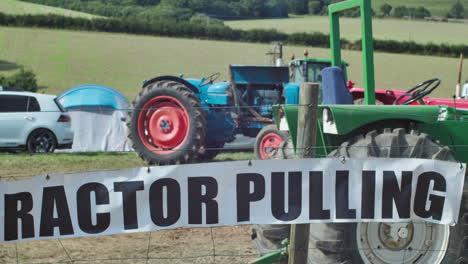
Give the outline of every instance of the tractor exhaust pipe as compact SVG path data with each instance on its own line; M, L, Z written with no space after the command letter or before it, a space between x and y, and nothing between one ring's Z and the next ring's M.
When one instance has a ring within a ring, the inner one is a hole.
M276 60L276 66L284 66L283 55L283 47L282 43L276 43L276 45L278 57Z
M461 52L460 57L460 61L458 75L458 81L456 87L456 94L455 94L457 99L460 98L461 98L461 80L462 76L463 60L463 55Z

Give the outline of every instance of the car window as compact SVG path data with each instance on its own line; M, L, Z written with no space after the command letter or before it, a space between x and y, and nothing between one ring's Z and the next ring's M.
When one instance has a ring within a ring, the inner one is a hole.
M28 105L28 112L39 112L41 111L40 106L36 98L34 97L28 97L29 100Z
M9 95L0 95L0 112L27 112L28 96Z

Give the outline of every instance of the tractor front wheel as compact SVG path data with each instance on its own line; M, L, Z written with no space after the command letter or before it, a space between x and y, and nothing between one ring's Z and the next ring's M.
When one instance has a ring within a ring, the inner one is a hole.
M254 148L256 158L261 160L265 160L280 149L282 143L288 140L288 133L277 129L276 125L270 125L263 127L256 137Z
M144 87L133 103L133 110L127 124L129 128L129 137L133 143L133 147L140 157L149 164L163 165L189 163L198 159L199 152L205 141L206 117L199 100L192 91L180 83L172 81L157 81Z

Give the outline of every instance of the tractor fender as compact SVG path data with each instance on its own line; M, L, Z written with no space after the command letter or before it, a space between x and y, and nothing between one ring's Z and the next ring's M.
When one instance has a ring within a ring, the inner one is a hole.
M339 135L346 135L354 131L367 127L372 127L381 123L389 124L394 123L403 124L416 123L433 124L437 123L439 116L442 112L441 110L444 106L402 106L380 105L328 105L321 108L323 128L325 133Z
M188 88L196 94L199 94L200 92L195 86L186 80L178 77L169 75L164 75L166 76L159 76L151 79L144 82L142 87L144 87L155 82L160 81L172 81L177 82L182 84Z

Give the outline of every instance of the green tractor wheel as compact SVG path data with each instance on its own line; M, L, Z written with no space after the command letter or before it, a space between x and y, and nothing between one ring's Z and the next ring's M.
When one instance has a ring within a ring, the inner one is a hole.
M311 232L310 248L315 248L309 256L315 260L320 258L322 263L384 264L398 263L405 264L421 264L425 263L438 264L468 263L468 252L465 248L465 241L468 241L467 213L468 201L468 191L465 187L458 225L452 227L424 222L388 223L380 223L376 222L351 224L312 224L310 228ZM416 158L455 161L452 152L447 148L433 141L425 134L421 134L413 130L408 133L402 128L393 129L385 129L380 132L374 130L345 142L328 156L335 157L366 158L370 157L391 158Z

